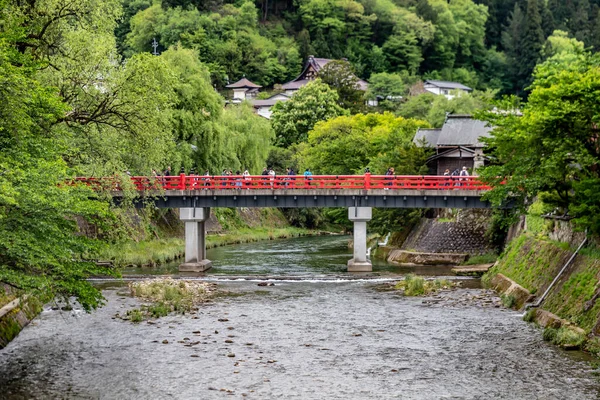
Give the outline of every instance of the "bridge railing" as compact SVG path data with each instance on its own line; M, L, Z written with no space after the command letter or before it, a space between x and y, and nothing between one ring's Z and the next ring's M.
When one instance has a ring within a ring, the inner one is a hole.
M305 176L301 175L263 176L202 176L181 174L177 176L165 176L151 177L137 176L131 177L132 182L139 191L151 190L227 190L234 189L243 190L276 189L386 189L432 190L488 190L491 188L474 177L446 176L415 176L385 175L319 175ZM112 190L121 190L121 186L116 178L83 178L76 178L76 181L86 183L91 186Z

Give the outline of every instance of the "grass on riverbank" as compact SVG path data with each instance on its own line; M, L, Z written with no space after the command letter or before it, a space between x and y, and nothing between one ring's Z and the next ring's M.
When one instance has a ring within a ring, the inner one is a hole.
M207 236L207 248L211 248L234 244L247 243L266 240L270 240L304 236L313 236L322 233L319 231L293 227L286 227L284 228L245 228L237 230L233 232Z
M219 293L215 284L205 282L197 281L176 280L169 278L165 278L128 283L131 295L153 303L150 305L144 305L137 309L129 310L123 319L127 319L135 323L152 318L157 318L165 316L172 312L183 314L196 310L196 306L206 302L215 297Z
M469 257L469 259L462 263L461 264L461 265L466 266L471 265L475 265L490 264L495 263L498 258L498 254L491 252L481 255L477 255Z
M134 242L124 242L111 245L101 256L100 259L110 261L117 267L123 267L131 265L138 266L152 266L171 262L183 256L185 243L182 238L169 238L157 240ZM230 233L207 235L206 248L212 248L226 245L294 237L302 236L319 235L320 231L291 227L283 228L243 228Z
M543 339L561 347L569 349L581 349L586 341L586 336L583 334L567 327L554 328L550 327L545 327L543 334Z
M175 260L183 255L184 249L184 243L183 239L177 238L168 238L159 240L135 242L123 242L111 245L101 256L101 260L110 260L116 267L122 267L130 265L141 266L150 266L167 263Z
M444 289L449 289L456 286L454 282L444 279L426 280L422 277L411 274L407 274L405 279L399 282L395 285L395 289L402 290L405 296L420 296L429 294Z

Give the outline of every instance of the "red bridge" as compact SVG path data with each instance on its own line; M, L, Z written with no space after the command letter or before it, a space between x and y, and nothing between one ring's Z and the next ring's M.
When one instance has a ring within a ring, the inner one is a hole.
M367 223L371 218L372 207L385 208L489 208L490 204L480 198L489 188L475 177L362 175L330 176L200 176L183 174L178 176L156 177L131 177L131 186L127 189L136 189L140 193L135 206L143 207L150 205L167 208L180 208L180 219L185 220L186 240L185 262L179 267L181 271L204 271L212 266L210 260L206 259L205 236L205 223L209 216L211 207L348 207L348 219L354 223L354 258L348 262L348 271L371 271L372 267L366 253ZM129 183L119 184L117 178L77 178L76 181L112 191L117 204Z
M139 202L138 207L146 206L150 200L156 207L169 208L202 207L370 207L397 208L487 208L491 205L480 198L490 187L479 181L477 177L374 175L343 175L335 176L323 175L305 176L301 175L265 176L203 176L182 174L178 176L143 177L139 176L131 177L131 184L122 184L115 178L75 178L80 182L113 191L113 195L117 201L122 195L123 189L137 189L144 200Z

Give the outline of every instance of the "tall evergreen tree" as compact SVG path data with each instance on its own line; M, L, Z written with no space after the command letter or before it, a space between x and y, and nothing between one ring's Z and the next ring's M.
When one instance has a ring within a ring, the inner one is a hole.
M540 5L541 9L540 12L542 19L542 27L544 34L546 38L550 36L554 31L555 29L555 22L554 17L549 7L542 1Z
M518 65L518 61L521 56L522 50L520 46L524 29L525 21L525 16L518 3L515 3L513 11L508 19L508 25L506 29L502 34L502 46L505 50L508 60L510 81L510 87L513 89L517 87Z
M591 38L591 42L590 44L592 45L595 52L600 52L600 8L596 7L594 8L596 8L594 21L592 25Z
M591 7L588 0L576 0L574 5L575 7L574 11L569 21L569 29L572 35L577 39L584 42L586 45L591 43L591 32L590 19Z
M540 52L543 46L545 40L542 28L542 19L539 10L538 0L528 0L523 33L520 43L520 49L521 53L518 62L517 85L517 93L523 94L532 81L532 74L534 69L540 58Z

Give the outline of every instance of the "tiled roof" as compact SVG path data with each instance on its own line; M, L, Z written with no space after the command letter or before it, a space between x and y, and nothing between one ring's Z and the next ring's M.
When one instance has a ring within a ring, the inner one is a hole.
M425 86L429 85L437 87L444 89L457 89L469 91L472 91L472 89L462 84L457 82L453 82L434 80L429 80L425 81Z
M226 88L261 88L262 86L256 84L250 81L244 77L238 81L232 84L227 85Z
M303 79L301 80L297 80L288 82L282 85L282 89L287 90L299 89L311 81L312 80L307 79Z
M492 127L488 126L486 122L474 119L470 116L466 115L449 115L446 120L442 128L437 142L437 146L465 146L482 147L485 145L478 140L482 137L489 137Z
M419 146L421 145L423 138L425 141L426 147L430 147L435 148L437 145L439 136L441 132L442 128L431 129L427 129L419 128L413 139L413 143Z

